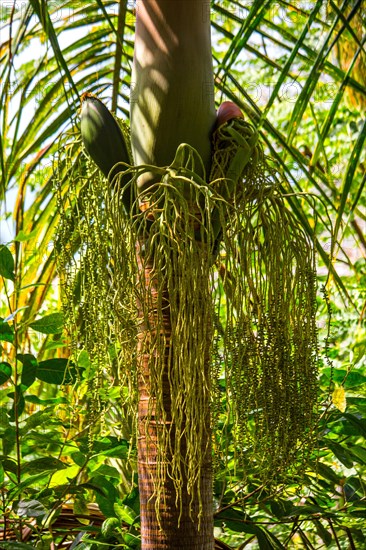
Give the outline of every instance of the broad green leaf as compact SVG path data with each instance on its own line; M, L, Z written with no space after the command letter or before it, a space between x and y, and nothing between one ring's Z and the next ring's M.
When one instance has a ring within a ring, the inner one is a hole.
M16 474L17 470L17 464L14 459L8 458L1 458L0 460L3 468L5 472L10 472L8 473Z
M80 467L84 467L85 463L86 463L87 459L86 455L85 455L79 451L72 453L71 456L72 460Z
M55 429L54 427L56 423L52 423L52 427L51 425L41 433L34 430L30 431L24 436L21 430L21 435L23 435L23 443L24 447L28 447L32 448L35 446L38 448L43 448L48 445L50 446L53 445L59 449L63 447L65 443L65 441L61 431L61 422L60 425L60 431L57 430L57 424Z
M21 518L22 516L29 517L41 517L45 515L47 511L42 503L34 499L29 501L20 500L17 507L17 513Z
M92 485L97 487L102 490L103 495L107 498L114 502L117 497L117 491L114 485L105 477L99 474L92 474L91 481Z
M120 528L120 520L116 517L108 517L103 523L101 528L101 532L103 536L109 536L115 532Z
M324 527L320 520L314 519L314 524L316 527L317 532L321 539L323 540L327 547L331 545L332 540L332 536L330 532Z
M69 383L75 379L75 370L71 367L69 369L69 360L62 358L53 358L55 359L50 359L39 362L36 375L37 379L41 380L48 383L60 385Z
M113 517L117 515L114 509L114 504L116 501L118 496L117 491L114 485L105 477L100 475L96 475L91 478L90 485L92 487L95 489L96 500L103 514L107 517Z
M32 486L35 490L39 490L40 483L45 479L43 478L49 477L49 471L46 472L39 473L37 474L31 475L23 481L16 486L11 492L11 497L14 501L18 495L21 495L24 490Z
M258 548L261 550L273 550L282 548L282 546L279 546L268 539L267 534L265 529L260 526L253 524L241 522L242 523L229 520L228 524L225 520L227 528L236 532L251 534L256 536L258 544ZM239 530L239 526L242 528Z
M102 464L96 471L95 469L95 474L99 474L103 476L106 476L118 479L120 479L120 472L114 467L107 464Z
M244 511L233 508L229 508L215 515L215 520L220 522L224 522L227 527L232 531L237 532L241 532L244 524L244 521L247 520L247 516Z
M351 423L353 427L357 429L358 433L364 437L366 437L366 423L365 419L361 418L349 413L344 413L344 417Z
M346 448L341 445L336 441L333 441L328 439L327 442L328 447L329 447L339 461L347 468L352 468L353 466L353 459L352 455Z
M125 443L121 443L121 444L111 449L107 449L98 453L106 457L121 459L127 458L128 454L128 447Z
M36 378L36 374L38 365L36 358L31 354L18 354L17 359L21 362L23 366L21 376L21 383L25 388L29 388L32 385Z
M335 369L331 372L330 368L326 367L327 368L322 369L321 374L329 379L332 377L333 381L338 384L342 384L345 389L349 389L357 387L366 384L366 377L363 373L356 369L348 370L339 368Z
M291 510L293 506L291 503L282 499L275 499L277 500L269 501L269 503L270 507L273 514L278 518L288 515Z
M120 520L128 525L132 526L137 516L136 512L125 504L119 504L115 502L114 503L113 505L115 513Z
M366 353L366 343L362 342L359 342L355 347L356 355L354 359L354 363L356 364L361 361L364 357Z
M361 477L351 476L347 478L347 482L344 486L346 491L347 500L356 502L357 501L362 501L357 503L357 505L366 505L366 501L364 499L364 481Z
M319 474L319 475L337 485L339 485L340 479L340 478L334 471L334 470L325 464L319 461L319 462L316 467Z
M6 322L4 322L4 320L0 318L0 341L5 341L10 343L14 343L14 327Z
M123 439L120 439L114 436L109 436L95 441L93 444L93 452L106 456L120 458L127 458L129 450L129 445L127 441Z
M123 539L128 546L128 548L140 548L141 546L141 538L133 534L129 533L123 533Z
M25 402L23 392L20 385L19 385L15 387L15 392L11 392L7 395L13 400L13 404L8 414L11 421L15 421L16 417L17 416L21 416L24 411L25 406Z
M8 248L4 245L0 245L0 276L1 276L14 282L15 280L15 272L14 274L15 264L14 259L12 254Z
M29 474L29 473L33 474L38 471L39 472L54 471L58 471L66 469L67 465L58 459L53 457L45 457L41 458L35 459L29 462L24 462L22 466L22 472Z
M59 349L67 347L66 346L65 341L61 340L50 340L45 344L44 349L46 351L55 350Z
M366 465L366 450L363 445L353 445L353 446L349 448L349 450L356 458L357 462L361 463Z
M364 428L362 424L357 422L357 416L354 422L345 416L351 413L342 413L335 409L336 414L340 416L337 417L333 415L332 416L328 423L328 427L333 434L351 436L364 436Z
M3 439L2 452L3 452L5 456L10 455L11 455L15 447L17 436L15 429L12 427L8 427L4 432L2 439ZM10 421L13 421L12 420L8 411L8 416Z
M62 332L64 324L64 320L62 312L56 312L45 316L33 322L29 325L32 329L45 334L57 334Z
M86 369L91 366L91 363L88 352L84 350L82 350L79 355L77 361L78 366L84 369Z
M114 509L114 501L101 495L99 491L95 491L95 498L101 512L107 517L115 517L116 513Z
M347 398L348 404L350 406L354 409L361 413L366 414L366 398L360 397L353 397L351 396Z
M1 428L5 429L10 427L9 420L7 413L8 411L7 407L3 406L1 407L0 408L0 428Z
M138 514L140 513L140 506L139 493L137 487L134 487L129 495L126 496L123 500L123 504L126 504L131 508Z
M60 485L67 485L77 476L80 471L80 466L74 465L61 470L56 471L52 476L50 483L50 488L56 487Z
M10 378L12 374L12 369L11 365L7 362L1 362L0 365L0 385L2 385L6 383Z
M263 528L264 533L266 537L271 549L278 550L286 550L286 549L274 534L268 529Z

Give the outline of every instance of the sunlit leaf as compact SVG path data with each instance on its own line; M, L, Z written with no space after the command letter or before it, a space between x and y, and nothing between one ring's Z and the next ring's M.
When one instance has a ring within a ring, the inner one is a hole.
M54 312L56 313L49 314L33 322L29 325L32 329L45 334L56 334L62 332L64 323L63 314L60 312Z
M332 396L332 401L335 407L337 407L341 412L345 412L347 404L346 396L345 391L343 386L340 386L333 391Z
M59 485L69 484L75 477L79 472L80 470L79 466L73 465L61 470L56 471L52 476L50 483L50 487L55 487Z
M37 230L33 230L31 233L27 234L22 230L20 230L20 231L15 238L14 241L19 242L25 242L32 239L36 236L37 236Z
M113 505L115 513L120 520L128 525L132 525L136 519L137 515L135 511L124 504L121 505L115 502Z

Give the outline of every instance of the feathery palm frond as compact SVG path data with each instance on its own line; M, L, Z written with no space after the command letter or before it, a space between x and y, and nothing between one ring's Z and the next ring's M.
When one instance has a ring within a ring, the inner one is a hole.
M344 238L351 239L353 247L365 248L362 226L366 223L362 190L365 184L365 147L366 129L359 124L360 113L366 94L365 47L362 31L364 21L361 2L318 2L303 8L294 3L257 0L250 5L242 2L212 2L211 9L215 79L218 101L227 98L236 102L259 128L269 153L288 178L283 188L289 195L288 202L307 232L312 230L311 218L314 205L323 229L317 240L320 256L346 297L348 292L336 268L346 263L352 269L352 256L342 244ZM59 137L65 129L78 126L79 96L85 91L97 92L122 117L128 116L135 16L129 2L97 1L85 4L68 1L48 4L40 0L32 0L26 8L3 9L0 52L1 67L0 136L1 195L8 210L12 208L14 219L13 234L32 234L33 238L22 245L28 268L24 273L24 283L51 281L55 261L47 251L58 217L52 185L52 159L57 150ZM24 311L25 318L40 307L43 296L36 287L24 300L33 300L36 307ZM43 270L37 269L31 250L37 249L38 259L43 258ZM8 202L15 192L17 196L14 207ZM324 245L331 240L330 254ZM336 263L339 255L343 264Z

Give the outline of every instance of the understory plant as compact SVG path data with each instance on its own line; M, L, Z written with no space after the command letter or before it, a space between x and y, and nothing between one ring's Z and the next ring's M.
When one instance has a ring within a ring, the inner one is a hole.
M0 466L1 515L0 522L0 548L18 548L95 548L94 539L103 544L119 545L123 548L136 548L139 544L138 532L139 510L138 495L129 464L135 459L128 442L118 430L111 432L106 425L106 420L101 414L97 417L90 413L89 381L93 377L94 367L86 352L81 352L75 362L71 361L63 333L63 315L61 311L42 312L25 327L18 319L17 299L21 293L26 293L29 289L19 287L19 276L12 251L20 242L16 240L11 246L0 246L0 271L4 301L1 305L0 332L0 347L2 354L0 365L0 435L1 443ZM113 404L119 396L119 388L108 385L100 389L101 400L108 402L110 419L116 414ZM91 543L81 542L89 538Z

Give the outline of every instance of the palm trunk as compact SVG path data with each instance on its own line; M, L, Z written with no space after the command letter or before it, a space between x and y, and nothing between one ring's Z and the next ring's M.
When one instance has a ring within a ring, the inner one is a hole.
M202 514L199 525L198 517L200 510L198 499L191 503L191 497L188 493L185 479L182 479L182 492L178 503L175 485L171 478L167 477L161 490L158 509L156 505L155 485L160 467L157 449L159 444L159 430L163 429L162 423L165 422L171 429L170 433L171 443L167 447L165 462L169 465L174 458L169 450L174 449L174 426L169 426L172 406L171 400L170 373L173 367L170 346L171 324L168 292L164 290L161 301L161 289L158 290L158 277L153 268L153 259L149 260L140 256L140 246L137 245L137 259L139 267L139 284L144 286L145 299L149 302L149 312L145 305L140 304L139 350L138 357L139 366L138 447L138 471L140 499L142 550L210 550L214 549L213 526L211 437L209 406L208 401L201 412L202 421L206 423L205 437L200 441L204 460L200 482L200 494L202 505ZM157 414L155 406L156 398L151 384L150 369L153 360L149 351L149 344L156 328L165 334L166 348L164 352L164 369L161 382L164 396L164 420ZM184 436L180 448L185 463L191 459L187 454Z
M202 157L204 168L198 175L204 178L210 170L211 156L211 135L216 120L210 33L210 4L204 0L139 0L136 6L136 29L131 91L131 141L134 163L164 166L172 164L178 144L187 143L195 148ZM213 526L211 434L210 427L209 396L199 405L204 434L200 441L202 462L201 477L196 484L197 492L192 503L182 468L181 491L177 495L177 486L168 474L165 479L158 500L155 490L162 468L174 462L173 449L177 448L174 439L174 425L170 422L172 407L171 373L176 371L171 344L172 324L168 288L159 289L159 273L153 271L154 258L142 257L140 245L137 245L140 282L144 304L139 304L140 316L138 361L139 365L139 400L138 417L139 429L138 452L138 469L141 509L142 550L210 550L214 549ZM164 367L160 381L163 393L163 403L156 407L157 398L150 370L153 366L155 350L152 344L158 330L161 334L165 349L160 346L158 351ZM138 179L139 194L159 179L151 173L146 172ZM184 433L180 440L179 452L183 458L181 464L191 464ZM169 434L170 444L164 446L166 456L162 457L158 450L162 431ZM207 371L204 380L208 380L208 356L207 352ZM162 427L165 422L167 431Z

